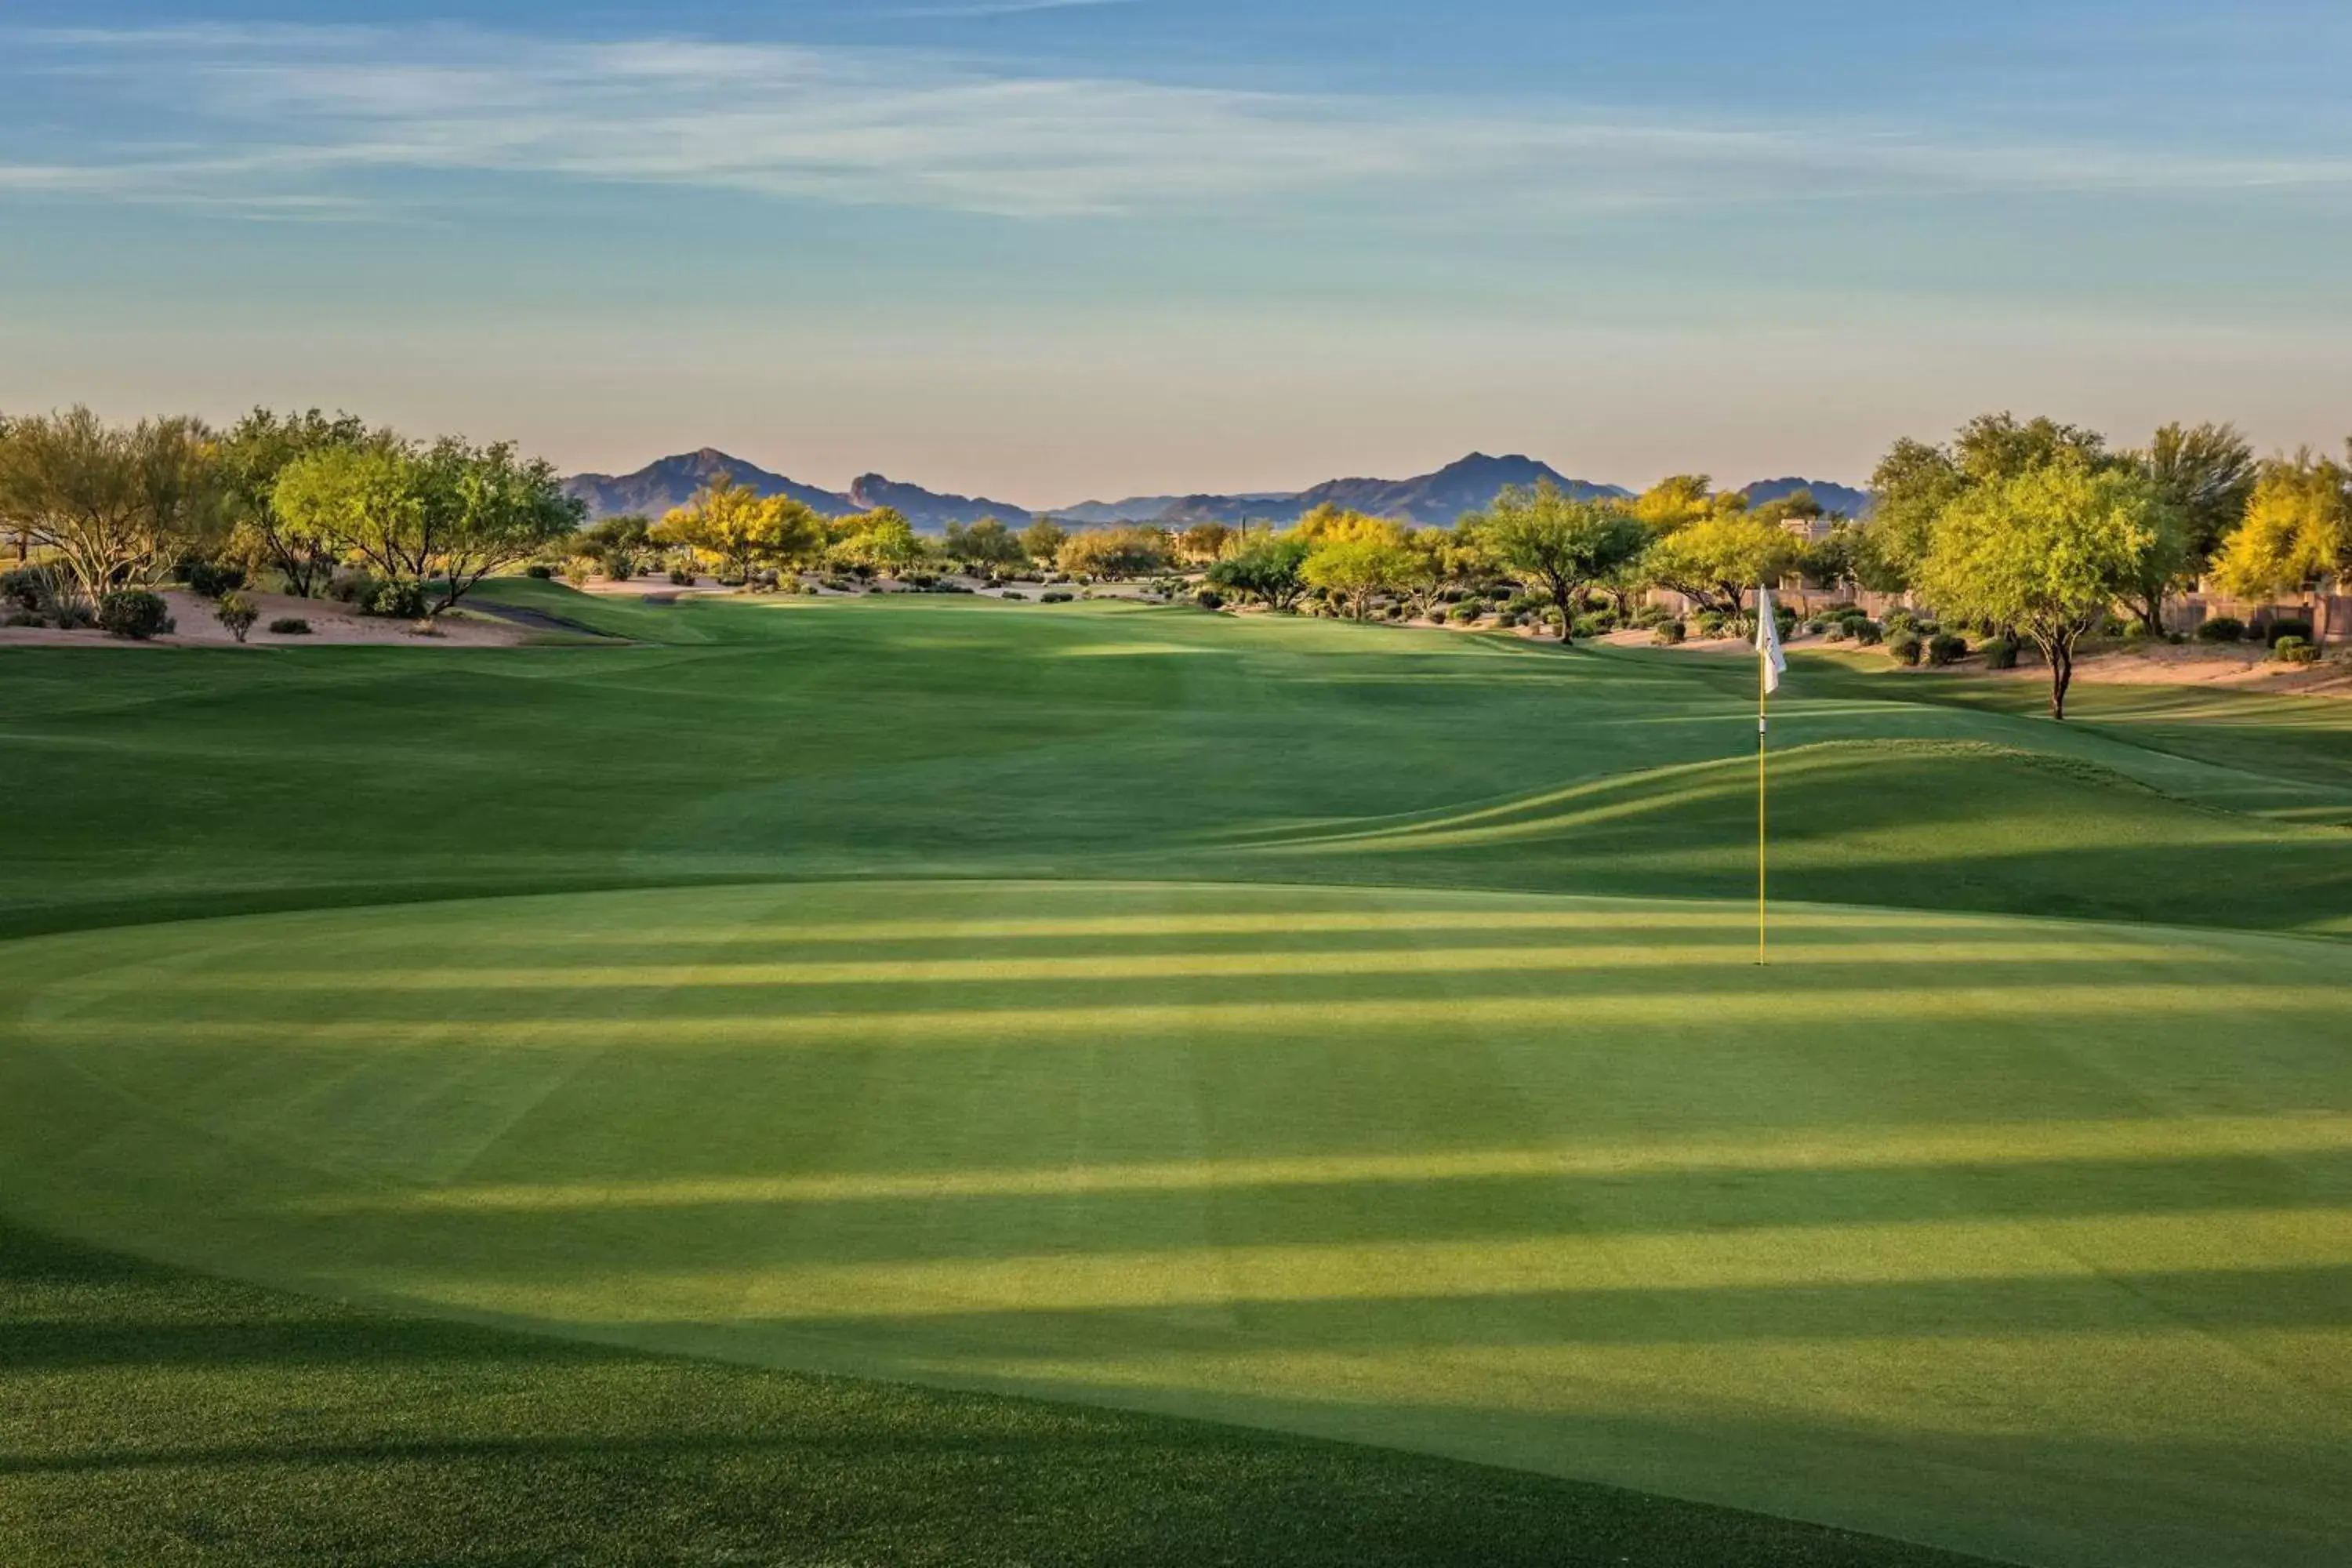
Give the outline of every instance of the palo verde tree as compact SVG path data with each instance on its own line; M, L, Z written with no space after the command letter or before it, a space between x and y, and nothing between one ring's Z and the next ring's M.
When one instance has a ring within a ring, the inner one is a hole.
M2304 449L2292 458L2274 458L2262 464L2240 525L2224 542L2216 563L2216 575L2228 592L2252 597L2297 589L2320 581L2352 574L2352 443L2347 443L2347 462L2343 465Z
M1302 569L1312 546L1308 541L1288 533L1260 540L1235 555L1213 564L1205 575L1210 584L1259 600L1276 613L1286 614L1293 610L1307 586Z
M582 503L563 494L554 469L542 459L521 459L509 443L476 447L451 437L423 447L382 432L360 447L321 448L286 466L272 494L282 524L368 565L387 582L414 584L427 595L427 616L453 607L481 579L572 535L581 522Z
M2084 453L2060 454L2011 478L1974 486L1945 510L1935 525L1931 548L1917 568L1918 586L1945 616L2012 628L2040 649L2051 670L2050 709L2053 719L2063 721L2077 644L2138 578L2146 553L2158 543L2166 504L2152 480L2136 467L2100 462Z
M1933 546L1936 528L1947 510L1976 489L1999 484L2063 458L2097 466L2115 462L2099 433L2042 416L2024 421L2004 411L1979 416L1961 427L1950 441L1940 445L1907 438L1898 440L1878 465L1871 481L1874 507L1852 557L1857 579L1867 588L1895 593L1916 585L1915 575Z
M814 559L825 547L828 532L825 521L803 501L788 496L761 497L727 474L715 475L687 504L669 512L647 537L657 544L684 546L717 563L723 571L741 578L762 567L786 567Z
M1023 549L1030 561L1043 566L1051 566L1057 559L1061 549L1070 537L1068 531L1050 519L1042 517L1034 520L1019 536Z
M346 413L330 416L316 409L284 415L256 407L226 434L219 446L222 468L236 513L228 548L249 567L274 570L290 595L311 597L331 579L341 551L333 540L289 524L273 505L278 479L289 464L316 451L362 447L372 437L363 421Z
M1513 486L1502 490L1484 516L1465 521L1464 531L1504 569L1541 584L1558 613L1562 643L1571 642L1576 599L1581 592L1640 553L1644 535L1642 522L1621 507L1603 500L1574 498L1562 492L1547 479L1529 490Z
M953 521L947 526L940 551L948 559L979 571L1016 568L1024 563L1028 555L1019 538L1000 520L986 516L968 527Z
M833 521L827 528L835 540L825 552L827 561L853 571L868 574L893 574L905 572L929 557L929 547L914 531L907 518L895 509L886 506Z
M151 583L184 551L213 548L226 534L233 510L214 442L201 422L187 418L150 419L130 426L109 426L85 406L63 413L12 419L0 435L0 522L31 542L55 550L81 591L93 599L117 587Z
M1063 573L1118 578L1139 576L1164 570L1172 561L1173 550L1168 534L1160 528L1128 526L1081 532L1068 539L1057 553L1056 564Z
M1328 538L1312 545L1300 568L1301 575L1307 584L1340 596L1358 622L1365 621L1372 597L1398 587L1414 569L1414 556L1403 539L1403 530L1392 528L1385 532L1365 531Z
M1654 541L1642 555L1642 570L1648 583L1683 594L1703 608L1738 616L1748 588L1773 584L1799 569L1805 554L1801 542L1781 526L1745 514L1731 514L1692 524Z

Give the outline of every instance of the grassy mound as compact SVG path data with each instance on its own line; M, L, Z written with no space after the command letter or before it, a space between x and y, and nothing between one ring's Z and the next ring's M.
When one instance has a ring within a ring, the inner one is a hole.
M2337 1042L2348 954L2331 942L1814 909L1787 911L1771 968L1755 967L1748 910L1737 907L1338 889L965 882L741 888L509 900L78 933L14 946L18 1006L0 1039L0 1170L13 1205L61 1230L257 1279L607 1343L1081 1400L1479 1459L2046 1563L2330 1562L2346 1523L2340 1481L2352 1435L2352 1069Z

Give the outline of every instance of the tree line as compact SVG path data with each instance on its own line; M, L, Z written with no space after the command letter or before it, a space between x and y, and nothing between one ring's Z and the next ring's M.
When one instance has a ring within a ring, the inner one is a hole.
M36 545L54 561L50 595L94 602L234 563L242 573L272 573L297 597L316 595L341 574L363 573L398 613L429 617L454 605L480 581L573 535L583 513L545 460L522 457L511 443L474 444L454 436L421 442L347 416L255 411L226 430L184 416L111 426L83 406L59 414L0 419L0 531L15 536L21 560Z

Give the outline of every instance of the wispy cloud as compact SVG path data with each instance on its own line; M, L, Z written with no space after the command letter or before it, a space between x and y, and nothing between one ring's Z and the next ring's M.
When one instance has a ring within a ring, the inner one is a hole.
M369 172L465 172L714 188L845 204L887 204L1024 216L1206 210L1314 195L1487 194L1519 206L1578 207L1980 189L2179 191L2352 183L2352 159L2214 159L2101 146L2000 145L1846 124L1669 124L1553 105L1469 106L1433 100L1251 91L1102 77L1024 75L933 53L669 39L579 43L446 29L205 28L14 34L14 71L155 115L152 133L0 165L0 188L129 199L246 203L257 211L341 211Z

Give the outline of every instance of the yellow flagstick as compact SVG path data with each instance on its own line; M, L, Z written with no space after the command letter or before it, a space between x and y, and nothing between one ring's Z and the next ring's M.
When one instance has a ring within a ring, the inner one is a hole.
M1759 696L1758 760L1758 964L1767 964L1767 785L1768 721L1770 665L1759 658ZM1770 615L1769 607L1760 613Z

